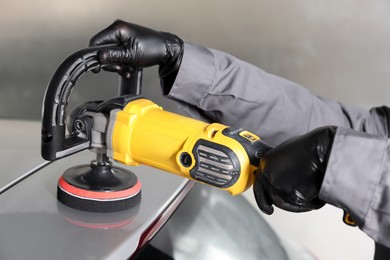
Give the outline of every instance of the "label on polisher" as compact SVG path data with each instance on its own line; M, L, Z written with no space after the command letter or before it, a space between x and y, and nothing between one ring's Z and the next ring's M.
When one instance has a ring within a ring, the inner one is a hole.
M195 167L190 172L191 176L195 179L220 188L226 188L235 184L239 177L240 173L240 164L236 155L227 147L204 140L200 139L194 146L193 153L195 157L196 163Z

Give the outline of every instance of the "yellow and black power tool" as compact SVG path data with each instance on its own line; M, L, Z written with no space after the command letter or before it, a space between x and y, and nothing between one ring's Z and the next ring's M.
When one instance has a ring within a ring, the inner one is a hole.
M154 103L147 99L131 97L126 103L123 108L111 110L107 121L106 144L108 157L126 165L136 165L143 164L151 166L191 179L203 182L216 187L226 190L233 195L240 194L253 184L254 176L258 166L261 155L269 149L255 134L240 129L230 128L224 125L216 123L210 124L165 111Z
M61 202L76 209L98 212L109 212L123 210L139 204L141 196L141 184L133 173L112 165L109 158L126 165L136 166L142 164L154 167L228 191L232 195L240 194L252 185L262 155L271 149L256 135L247 131L230 127L217 123L210 124L166 111L151 101L140 96L142 77L142 69L129 70L130 78L120 77L119 96L105 101L93 101L77 106L67 118L66 111L71 91L79 77L89 71L99 71L104 65L99 63L98 52L111 46L82 49L70 56L59 66L48 85L44 100L42 124L42 157L52 161L86 149L97 153L97 158L88 165L75 166L67 170L59 179L57 197ZM349 214L344 213L344 222L350 225L355 225Z
M78 78L87 71L98 70L102 67L98 60L98 53L104 47L83 49L70 56L62 63L53 76L46 91L43 110L42 133L42 156L48 160L55 160L88 148L98 154L97 159L89 165L73 167L64 173L58 183L58 199L69 206L84 210L105 212L120 210L138 203L141 186L135 175L124 170L111 165L110 158L123 164L134 166L142 164L154 167L225 190L234 195L241 193L251 186L262 155L270 149L257 135L244 130L230 127L217 123L211 124L166 111L151 101L140 96L142 73L142 69L133 69L130 79L121 77L119 96L105 101L93 101L77 106L67 118L66 110L70 93ZM107 187L107 181L110 177L113 182L119 185Z

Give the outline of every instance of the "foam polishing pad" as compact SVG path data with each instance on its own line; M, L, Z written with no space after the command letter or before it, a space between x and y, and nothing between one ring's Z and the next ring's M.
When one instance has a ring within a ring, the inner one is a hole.
M67 206L79 210L93 212L114 212L126 210L139 204L141 197L141 184L135 174L129 171L107 164L102 165L98 164L94 161L89 165L81 165L70 168L61 176L58 182L57 195L58 200Z

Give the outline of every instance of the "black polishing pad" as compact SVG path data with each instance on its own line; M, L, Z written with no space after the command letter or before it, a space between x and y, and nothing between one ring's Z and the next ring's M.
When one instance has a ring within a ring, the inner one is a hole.
M110 164L98 165L95 161L88 165L82 165L73 167L67 170L61 177L58 182L57 195L58 200L68 206L80 210L92 212L115 212L128 209L138 205L141 199L141 184L134 173L117 167L114 167Z

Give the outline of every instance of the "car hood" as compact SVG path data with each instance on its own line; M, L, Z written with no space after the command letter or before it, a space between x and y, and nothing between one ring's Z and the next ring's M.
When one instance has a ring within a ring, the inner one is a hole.
M145 166L133 167L119 166L134 172L142 184L142 194L141 203L136 207L129 210L113 214L95 213L89 213L71 209L58 202L56 198L57 181L63 172L70 167L82 164L87 164L94 158L94 154L88 151L84 151L55 162L46 162L40 158L40 122L1 120L0 136L2 143L1 150L2 174L0 178L0 185L3 189L0 193L0 259L19 259L23 258L42 259L122 259L130 257L151 239L174 212L191 188L193 183L183 178Z
M3 191L18 180L26 176L34 169L45 163L40 154L40 122L36 121L18 120L0 120L0 163L1 167L0 184L0 192Z

